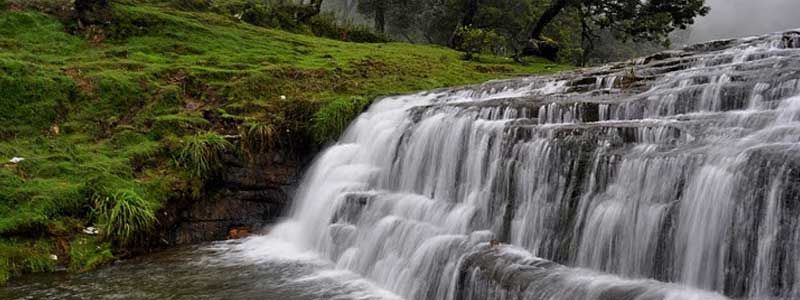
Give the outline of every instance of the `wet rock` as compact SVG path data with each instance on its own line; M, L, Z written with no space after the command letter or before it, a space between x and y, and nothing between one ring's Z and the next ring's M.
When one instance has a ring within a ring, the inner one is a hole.
M791 49L792 48L800 48L800 32L796 31L790 31L792 32L788 32L784 33L782 43L783 41L783 47Z
M211 180L208 187L209 192L198 199L193 199L189 196L179 201L170 201L173 205L163 210L160 215L162 245L176 245L218 240L241 238L277 221L288 207L295 185L299 179L302 163L296 159L289 159L285 154L265 153L251 161L229 154L224 157L225 166L221 175Z
M245 226L237 226L230 229L229 229L227 237L226 235L226 240L240 239L245 238L251 235L251 230L249 227Z

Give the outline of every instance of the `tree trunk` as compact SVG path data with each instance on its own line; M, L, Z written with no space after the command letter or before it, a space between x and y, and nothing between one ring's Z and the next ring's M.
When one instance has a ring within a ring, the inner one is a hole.
M386 22L385 18L386 8L386 0L376 0L375 15L375 26L377 31L381 33L385 33Z
M305 23L311 18L320 14L321 12L321 6L324 0L311 0L310 4L300 7L296 15L297 21L301 23Z
M478 9L479 5L479 0L467 0L467 2L465 8L465 13L463 17L461 22L461 26L472 26L474 22L474 19L477 14Z
M574 4L577 0L551 0L553 1L550 6L542 15L535 24L529 33L528 38L532 40L540 40L544 30L563 10L569 6Z
M447 43L448 47L453 48L457 48L461 44L461 40L458 34L461 27L472 26L479 7L479 0L467 0L466 4L464 8L465 9L464 14L457 28L454 29Z

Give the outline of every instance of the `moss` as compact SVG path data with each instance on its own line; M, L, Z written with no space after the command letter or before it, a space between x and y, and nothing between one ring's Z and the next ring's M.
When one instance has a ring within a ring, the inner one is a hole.
M161 115L153 118L150 133L152 136L156 138L164 136L168 134L182 135L201 130L208 129L210 126L210 122L202 117L201 113L178 113L180 114Z
M323 106L314 116L312 122L313 133L317 142L324 143L337 138L340 133L342 133L353 119L364 111L371 102L371 100L363 97L350 97L348 98L340 98L330 102Z

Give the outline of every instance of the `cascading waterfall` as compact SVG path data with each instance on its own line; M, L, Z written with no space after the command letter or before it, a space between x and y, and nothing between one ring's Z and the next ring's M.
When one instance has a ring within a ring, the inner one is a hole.
M661 53L634 61L553 76L533 77L382 99L357 119L340 140L317 159L301 186L290 219L272 230L271 236L317 252L336 263L338 268L349 270L406 299L755 299L800 299L800 48L800 33L790 32L741 40L719 41Z

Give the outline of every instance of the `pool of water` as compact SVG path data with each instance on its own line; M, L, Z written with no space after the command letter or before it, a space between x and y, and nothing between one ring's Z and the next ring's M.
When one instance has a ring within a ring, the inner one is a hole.
M149 299L195 300L218 299L279 299L294 300L317 299L391 299L397 297L352 273L334 269L330 262L318 259L314 253L300 251L278 240L273 240L268 237L255 237L243 240L177 248L154 254L118 262L111 266L92 272L80 274L41 274L25 276L0 288L0 299Z

